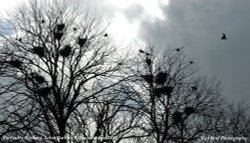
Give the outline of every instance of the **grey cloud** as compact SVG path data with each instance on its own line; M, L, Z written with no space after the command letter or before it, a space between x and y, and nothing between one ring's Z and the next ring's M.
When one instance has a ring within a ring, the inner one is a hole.
M153 23L145 19L142 23L140 29L140 36L144 39L150 39L162 47L171 47L173 48L181 46L185 46L185 52L191 57L196 59L204 74L212 75L216 75L219 80L221 80L224 88L224 95L231 99L242 99L250 95L250 78L248 78L248 73L250 73L250 68L248 63L250 60L250 45L249 41L250 33L250 21L249 12L250 0L238 0L240 1L231 0L170 0L169 5L162 8L166 17L166 21L157 20ZM222 42L220 39L223 31L228 35L228 40Z
M104 0L78 1L82 7L96 10L106 16L112 18L112 17L116 11L123 12L130 21L140 20L141 24L138 36L139 39L148 40L157 46L164 48L174 48L184 46L184 50L190 58L194 58L201 69L201 73L208 75L216 75L219 80L221 80L223 89L223 94L228 98L234 100L247 98L250 94L250 78L248 74L250 73L250 66L248 62L250 61L250 38L250 15L249 17L250 9L250 0L170 0L168 6L161 6L165 18L165 22L159 19L152 20L148 18L140 18L144 13L144 9L138 5L132 5L124 11L110 5ZM223 32L227 34L228 40L225 41L219 40ZM250 99L247 100L250 104Z
M134 4L132 5L123 11L125 15L130 22L133 22L135 20L141 19L142 14L143 16L144 8L138 4Z

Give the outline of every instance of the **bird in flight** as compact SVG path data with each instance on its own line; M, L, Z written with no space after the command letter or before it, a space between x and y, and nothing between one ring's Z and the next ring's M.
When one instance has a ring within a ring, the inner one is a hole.
M226 33L221 33L223 34L221 38L221 40L227 40L227 38L225 34Z
M185 47L181 47L176 49L174 49L178 52Z

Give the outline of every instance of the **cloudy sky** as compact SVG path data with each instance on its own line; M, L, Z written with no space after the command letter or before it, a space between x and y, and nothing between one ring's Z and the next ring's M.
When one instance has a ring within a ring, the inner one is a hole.
M197 66L201 69L200 73L210 76L215 76L221 81L223 90L223 95L230 100L245 100L250 103L250 75L250 15L250 0L71 0L71 3L78 5L83 9L90 9L100 13L106 18L112 22L109 31L119 40L125 43L136 41L143 41L147 40L159 47L164 48L176 48L184 46L184 51L189 57L194 59ZM11 8L16 4L24 0L9 0L0 2L0 12ZM228 40L220 40L222 33L227 35Z

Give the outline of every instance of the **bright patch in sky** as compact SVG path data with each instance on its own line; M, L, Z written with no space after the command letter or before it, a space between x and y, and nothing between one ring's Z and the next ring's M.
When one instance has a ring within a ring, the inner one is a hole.
M124 14L117 12L115 15L115 17L110 26L108 30L111 32L113 37L119 42L123 42L125 44L129 44L127 43L133 41L136 36L139 27L139 23L138 22L130 23L127 20Z
M6 0L8 1L0 2L0 13L2 14L6 12L6 10L10 10L15 4L17 1L18 0Z
M1 0L0 5L0 12L1 16L6 16L6 12L9 11L13 10L13 8L14 8L19 4L20 4L25 1L28 1L26 0L4 0L6 1L2 0Z
M116 9L113 23L111 23L110 28L112 34L115 33L115 37L118 41L122 40L123 42L127 44L133 41L134 40L139 40L137 39L136 39L137 33L139 29L140 21L144 18L152 17L150 19L152 20L157 19L161 20L165 20L161 6L165 6L168 5L168 0L108 0L108 3L114 7ZM144 13L137 19L132 21L129 21L123 13L123 10L129 9L129 7L134 5L138 5L142 7L144 11ZM117 38L122 38L120 39Z
M114 15L113 20L109 28L109 30L112 34L114 38L120 42L126 43L127 44L134 40L136 40L137 33L139 29L140 21L141 19L151 17L151 21L152 20L154 19L165 20L161 7L162 6L168 5L168 0L107 0L106 2L111 5L114 9ZM144 13L137 19L133 21L129 21L123 13L123 10L128 9L128 8L133 5L138 5L142 7L144 11ZM1 2L0 3L0 13L4 14L5 11L11 10L16 6L26 0L9 0Z
M157 0L108 0L110 4L115 6L116 7L121 9L125 9L132 5L136 5L137 4L143 7L147 15L158 18L162 20L164 20L163 12L161 11L160 4L166 5L168 4L168 0L161 0L160 2Z
M166 5L170 4L169 3L169 0L160 0L160 3L165 6Z

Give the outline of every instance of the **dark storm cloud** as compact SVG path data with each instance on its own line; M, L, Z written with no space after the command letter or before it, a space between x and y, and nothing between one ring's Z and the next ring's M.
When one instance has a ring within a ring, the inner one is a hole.
M175 48L181 46L185 46L185 52L191 57L195 58L202 69L202 72L208 75L216 75L217 78L222 81L222 86L224 91L223 94L231 99L246 99L250 94L250 78L248 75L250 72L250 63L249 65L250 57L249 55L250 51L250 19L249 15L250 9L250 0L171 0L168 6L162 7L166 19L165 21L157 20L153 22L146 19L143 20L140 28L140 36L144 39L149 39L154 43L164 48L169 47ZM223 32L227 34L228 40L224 41L220 40Z

